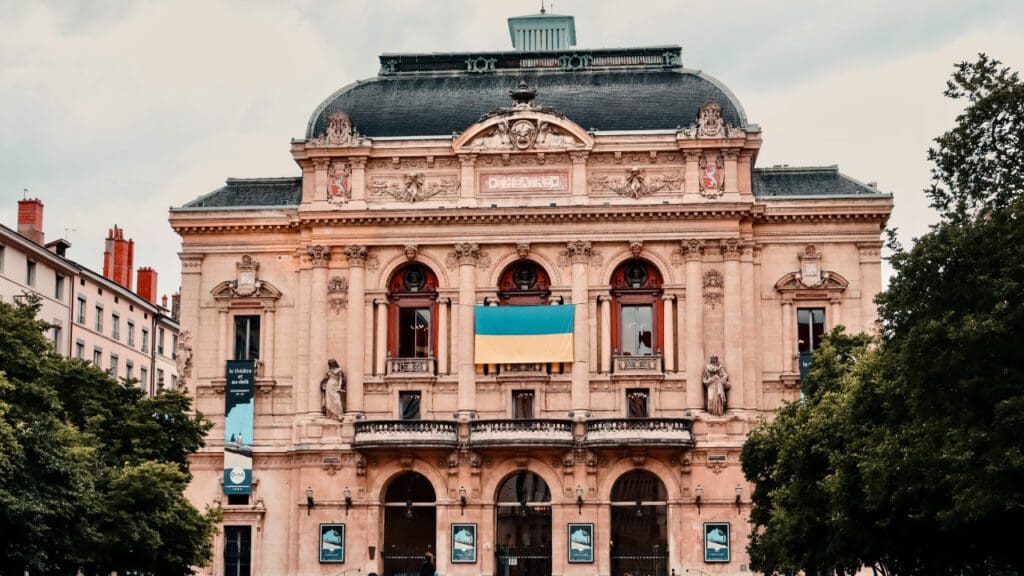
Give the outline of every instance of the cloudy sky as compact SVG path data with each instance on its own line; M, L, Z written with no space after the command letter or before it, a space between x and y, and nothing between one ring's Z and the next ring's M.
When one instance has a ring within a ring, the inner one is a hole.
M299 173L288 152L290 138L302 136L311 111L328 95L353 80L376 75L380 52L509 50L506 17L536 12L540 1L346 0L144 2L0 0L0 223L16 226L16 202L25 190L44 201L47 239L70 235L72 258L100 270L105 230L117 223L136 241L136 266L149 265L159 269L161 294L178 288L178 240L167 224L167 210L220 186L226 177L287 176ZM890 225L898 227L905 242L927 230L934 217L922 192L930 179L925 154L931 140L949 127L959 108L940 95L953 64L983 51L1018 70L1024 70L1024 2L948 0L835 2L556 0L552 12L574 14L580 47L681 44L685 66L703 70L729 85L744 105L749 119L765 130L760 166L838 164L843 172L895 194L896 210Z

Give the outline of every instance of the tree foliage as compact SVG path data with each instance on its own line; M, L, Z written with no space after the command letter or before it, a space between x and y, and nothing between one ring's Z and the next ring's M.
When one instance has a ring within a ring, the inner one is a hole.
M190 566L206 564L210 557L210 545L217 516L215 511L198 512L182 494L190 478L187 456L200 447L210 424L201 414L192 414L189 398L176 391L165 391L149 399L134 383L116 381L89 363L57 357L44 335L47 324L36 319L39 304L13 305L0 302L0 575L45 574L105 574L112 571L164 575L191 574Z
M805 401L787 406L751 435L742 453L744 472L755 485L751 518L756 527L749 546L753 568L769 573L849 573L868 565L883 573L907 575L1024 574L1024 550L1016 541L1024 520L1024 312L1024 196L1020 178L1024 157L1020 146L1024 116L1024 88L1016 75L983 55L975 63L959 63L945 94L967 100L967 109L929 154L937 164L930 193L943 220L906 251L892 241L894 278L878 300L883 335L875 342L833 331L814 355L812 371L804 383Z

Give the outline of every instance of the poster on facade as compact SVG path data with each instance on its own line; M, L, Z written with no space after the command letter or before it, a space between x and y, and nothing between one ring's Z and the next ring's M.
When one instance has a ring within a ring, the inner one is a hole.
M227 362L225 393L225 430L223 488L224 494L250 494L252 482L252 460L254 401L254 360L232 360Z
M342 563L345 559L345 524L320 524L319 553L319 563Z
M704 558L705 562L730 562L730 527L729 523L710 523L704 523Z
M451 526L451 563L475 563L477 560L477 525L474 523L453 523Z
M569 563L592 563L594 560L594 551L593 547L594 541L593 535L594 527L593 523L569 523L568 528Z

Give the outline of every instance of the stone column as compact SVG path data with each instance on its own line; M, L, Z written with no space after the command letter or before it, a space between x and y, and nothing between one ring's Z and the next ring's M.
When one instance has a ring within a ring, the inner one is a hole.
M687 319L686 308L686 296L689 292L684 287L680 293L676 295L676 310L677 314L676 323L678 330L685 333L678 338L677 352L678 354L676 359L677 367L675 370L685 372L688 360L686 341Z
M311 296L310 300L309 367L310 365L306 410L308 414L312 415L320 411L318 390L320 381L327 368L327 350L328 346L327 327L327 285L328 267L331 256L331 248L321 245L315 245L305 248L312 268Z
M675 372L675 351L674 328L673 322L674 318L673 302L676 296L670 295L662 295L663 315L663 327L664 331L663 340L664 349L663 354L663 371L667 373Z
M458 203L458 207L471 207L476 205L476 171L475 167L477 158L476 154L461 154L458 156L461 165L460 180L460 197Z
M345 249L349 267L349 288L348 323L346 334L346 348L347 364L345 368L347 380L346 403L347 417L360 418L363 412L364 401L363 394L364 375L365 271L368 250L366 246L358 245L349 245Z
M829 319L828 323L829 329L833 329L841 324L842 324L841 315L841 306L842 300L840 296L832 296L829 300L830 307L829 312Z
M262 356L263 368L264 368L263 377L271 379L275 378L275 351L276 329L275 322L276 318L274 304L264 304L263 311L263 332L265 340Z
M782 297L782 345L783 358L781 368L782 373L787 374L794 374L794 342L796 339L795 316L793 308L793 295L784 293Z
M572 163L571 192L571 202L575 205L579 205L587 203L587 173L586 166L589 153L585 151L569 152Z
M600 307L601 337L600 346L600 371L606 374L611 372L612 341L611 326L611 318L612 300L610 295L600 295L598 299Z
M725 348L722 363L729 375L731 389L728 393L727 409L744 407L743 331L742 303L740 261L742 243L737 237L721 240L721 249L724 260L723 271L724 325L724 338Z
M375 359L375 374L379 376L386 375L387 351L388 317L388 300L385 298L374 299L374 304L376 308Z
M204 330L200 337L201 315L200 306L201 278L203 254L179 253L181 264L181 283L180 322L183 339L186 332L192 335L192 349L193 359L191 374L178 374L180 386L195 389L195 384L200 375L204 378L217 377L226 370L223 364L218 364L210 374L206 370L210 350L219 350L221 343L211 346ZM219 355L216 361L220 361Z
M351 184L352 188L351 199L349 203L349 208L356 209L364 209L366 206L366 171L367 157L350 157L349 161L351 168Z
M755 300L760 297L754 278L753 243L749 242L742 245L740 265L741 275L741 304L743 381L745 408L757 408L758 404L756 391L758 366L757 359L757 350L760 344L760 338L757 330L760 325L755 319Z
M226 362L229 357L230 343L228 339L228 326L230 318L228 306L219 302L217 306L218 318L218 336L217 349L216 372L218 378L226 376Z
M752 162L753 160L751 152L744 152L740 154L738 161L738 185L741 198L745 200L753 200L752 183Z
M437 374L443 375L448 373L448 346L449 324L449 316L448 303L451 299L442 297L438 299L437 304L438 310L437 331L437 340L438 342L436 354L437 366Z
M686 388L687 408L706 410L703 386L701 379L704 362L703 329L703 270L702 261L705 242L697 239L681 241L681 250L686 262L686 352L687 359L686 370Z
M308 203L326 200L326 191L328 187L328 173L330 161L328 158L313 158L314 174L314 188L310 197L303 199Z
M726 149L723 153L725 164L725 194L739 194L738 161L738 151Z
M462 243L454 245L454 253L459 266L459 307L458 322L459 326L458 353L458 399L457 408L461 415L467 416L476 408L476 380L474 356L474 307L476 303L476 267L480 254L479 245L475 243Z
M589 262L593 254L592 245L587 241L572 241L567 244L565 252L571 263L572 275L571 296L574 307L574 358L571 375L571 407L578 420L590 408L589 395L589 320L588 297L589 291L588 272Z
M697 150L683 151L683 156L685 163L684 186L685 194L696 195L700 198L699 183L699 160L700 154Z
M860 279L861 293L859 326L853 325L853 312L846 322L850 323L848 332L853 333L859 330L872 334L877 334L877 308L874 302L874 298L881 291L881 249L883 245L882 241L857 242L860 264Z

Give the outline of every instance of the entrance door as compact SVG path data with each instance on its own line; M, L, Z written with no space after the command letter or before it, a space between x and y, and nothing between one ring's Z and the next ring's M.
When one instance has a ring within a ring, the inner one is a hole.
M433 553L436 540L436 522L435 493L431 484L424 476L415 472L407 472L393 479L386 491L385 497L384 526L384 541L381 553L383 562L383 576L418 576L423 563L425 553L429 552Z
M611 575L618 576L627 573L648 576L664 576L668 575L667 522L667 494L663 483L653 473L643 470L635 470L622 475L613 486L611 494Z
M496 500L496 525L495 544L496 576L549 576L552 570L551 557L552 518L551 511L551 495L547 484L540 476L528 471L521 471L507 478L499 488Z

